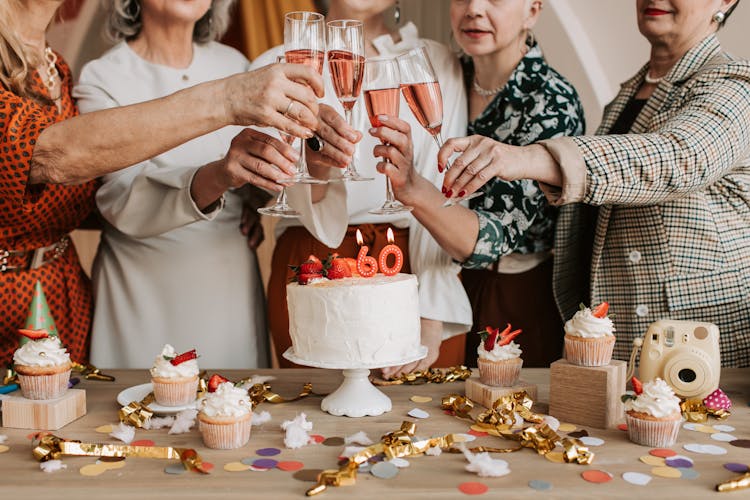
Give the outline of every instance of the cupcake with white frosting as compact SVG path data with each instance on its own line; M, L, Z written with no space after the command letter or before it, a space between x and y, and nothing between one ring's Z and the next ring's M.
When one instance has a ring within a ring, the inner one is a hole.
M152 378L153 390L156 403L165 406L183 406L195 401L198 387L198 380L199 370L197 362L197 355L194 349L178 355L170 344L166 344L161 353L155 358L154 363L150 371Z
M210 448L217 449L234 449L242 447L249 441L251 430L252 407L247 390L237 387L231 382L224 382L219 384L215 391L207 393L201 404L201 408L198 415L199 428L205 445Z
M521 358L522 351L519 345L512 340L521 333L520 329L512 331L509 323L505 330L500 333L499 328L494 329L488 326L483 332L478 333L483 337L477 349L478 357L477 361L480 377L480 381L484 384L497 387L509 387L514 385L518 380L523 362Z
M39 400L55 399L64 395L68 388L71 370L70 357L57 336L50 336L46 330L22 330L18 332L31 339L14 352L14 368L18 376L18 380L23 396L28 399Z
M635 443L653 447L668 447L673 445L676 441L682 419L681 413L680 400L674 393L672 389L664 380L657 378L652 381L641 384L634 376L632 380L635 394L627 393L623 397L629 439Z
M568 362L576 365L591 367L608 365L611 360L615 341L613 321L607 315L609 304L604 302L592 310L582 305L580 310L565 324L565 356Z

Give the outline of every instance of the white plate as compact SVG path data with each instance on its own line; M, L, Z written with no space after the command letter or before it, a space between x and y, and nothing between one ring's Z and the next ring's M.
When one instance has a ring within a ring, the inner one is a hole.
M126 388L117 395L117 402L124 407L133 401L139 402L154 390L151 382ZM185 405L177 406L165 406L153 402L147 406L156 414L174 414L187 409L193 409L197 407L198 400Z

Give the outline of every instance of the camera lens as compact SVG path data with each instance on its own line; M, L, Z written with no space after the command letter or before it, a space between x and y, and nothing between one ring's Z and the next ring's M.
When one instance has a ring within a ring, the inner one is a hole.
M686 383L690 383L696 380L697 376L694 370L688 368L684 368L678 372L678 376L681 381Z

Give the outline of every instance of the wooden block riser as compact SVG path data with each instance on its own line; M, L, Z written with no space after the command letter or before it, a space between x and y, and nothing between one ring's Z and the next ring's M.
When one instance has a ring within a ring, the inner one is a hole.
M52 400L31 400L18 396L12 396L2 401L2 427L43 430L57 430L86 414L86 399L84 390L76 389L69 389L62 397Z
M491 408L494 402L501 397L520 391L526 391L530 398L535 401L537 397L537 386L526 382L521 379L513 387L495 387L484 384L480 382L478 377L475 375L465 381L465 394L470 400L487 408Z

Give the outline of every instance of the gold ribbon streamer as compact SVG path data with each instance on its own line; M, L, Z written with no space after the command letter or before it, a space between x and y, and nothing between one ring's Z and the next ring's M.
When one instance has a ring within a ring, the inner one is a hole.
M296 401L311 395L322 396L313 392L312 383L308 382L303 385L302 391L297 396L290 398L284 398L278 394L271 391L271 386L267 383L260 383L252 385L248 390L248 392L253 409L263 402L268 402L274 404L286 403ZM241 380L238 384L243 382Z
M207 475L209 471L204 469L202 460L195 450L187 448L124 445L110 444L83 443L76 440L68 440L49 434L40 438L32 451L34 458L40 462L59 458L64 455L83 456L116 457L135 457L180 460L187 469L196 471Z
M319 474L317 485L307 491L306 496L313 496L323 492L327 487L353 485L356 481L356 476L359 466L367 461L372 457L383 453L388 459L421 455L430 448L437 446L443 449L450 449L455 441L453 433L442 436L428 439L414 440L414 434L417 426L412 422L404 421L399 430L388 433L381 437L381 441L362 450L349 457L347 461L340 466L338 470L334 469L325 470Z
M592 464L595 455L577 439L567 438L563 439L544 422L544 417L531 411L533 401L524 390L498 398L491 407L474 418L470 414L473 404L469 399L457 394L452 394L442 398L442 409L450 411L458 418L466 419L493 435L520 442L521 447L531 448L537 451L540 455L544 455L555 449L558 444L562 445L564 449L563 457L567 463ZM511 428L515 423L515 413L520 415L524 420L535 424L524 429L520 432L512 432Z
M685 399L680 404L681 410L683 415L688 422L699 423L706 423L709 415L719 420L725 420L732 414L729 410L718 408L707 408L701 399Z
M17 375L13 370L12 368L7 368L4 376L3 379L2 385L8 385L13 383L17 383L18 380Z
M93 365L89 364L85 365L75 362L71 362L72 370L79 373L87 380L109 381L111 382L115 381L115 377L113 376L102 373L98 368Z
M153 416L153 411L148 405L154 401L154 395L152 391L143 399L139 402L134 401L123 407L119 410L119 420L124 423L141 429L147 421Z
M735 478L716 485L716 491L721 492L734 491L742 489L750 488L750 472L747 472Z
M467 380L471 375L471 370L464 365L459 365L442 370L435 368L427 370L411 372L400 376L394 379L387 380L376 378L371 379L374 385L383 386L400 385L404 384L409 385L419 385L429 383L446 383Z

